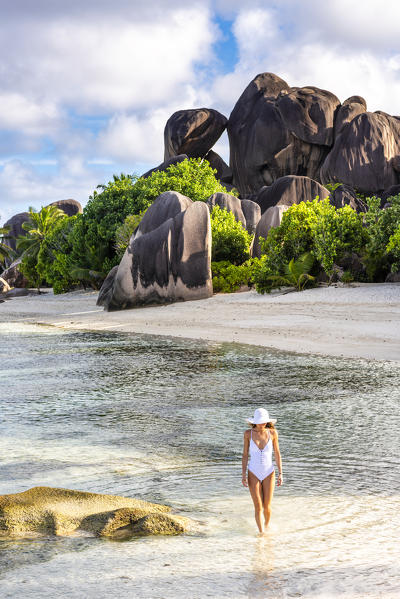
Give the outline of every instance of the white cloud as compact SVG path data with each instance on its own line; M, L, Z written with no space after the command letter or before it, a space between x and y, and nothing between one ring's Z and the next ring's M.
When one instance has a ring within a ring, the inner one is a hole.
M120 17L117 8L112 16L106 19L98 14L91 19L74 18L64 15L52 20L15 22L13 29L3 28L0 44L0 69L2 73L2 85L25 97L42 98L45 102L72 107L80 113L139 109L162 104L171 98L180 94L189 81L194 81L195 61L205 62L211 57L211 46L217 34L207 7L201 3L173 10L170 8L146 20ZM29 51L25 44L29 38Z
M10 91L0 93L0 129L7 130L23 130L25 134L34 136L48 134L53 132L60 126L61 111L54 102L41 102L33 100L19 93Z
M339 0L323 4L312 0L300 3L289 0L283 0L279 4L265 3L262 9L259 2L247 4L237 12L233 27L238 47L239 60L233 72L216 78L212 92L219 108L227 112L231 109L243 90L256 74L267 71L276 73L292 86L314 85L335 93L341 101L352 95L364 95L370 110L382 110L398 115L400 103L400 37L394 33L400 14L400 4L392 3L394 22L388 16L389 11L380 9L378 2L368 0L366 10L356 10L355 3Z

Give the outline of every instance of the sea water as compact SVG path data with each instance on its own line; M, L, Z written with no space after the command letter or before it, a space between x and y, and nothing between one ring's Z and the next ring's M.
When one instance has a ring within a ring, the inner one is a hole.
M1 410L0 415L0 494L13 493L43 485L130 496L167 504L198 522L197 532L181 536L136 538L123 542L75 534L67 537L4 537L0 539L0 596L6 598L98 598L119 596L145 598L261 597L360 598L400 597L400 479L399 466L400 416L399 405L400 369L398 364L289 354L235 344L220 344L131 335L63 331L48 327L12 323L0 325ZM271 524L266 536L258 538L249 491L241 486L241 455L246 418L263 405L277 419L285 479L284 486L275 490Z

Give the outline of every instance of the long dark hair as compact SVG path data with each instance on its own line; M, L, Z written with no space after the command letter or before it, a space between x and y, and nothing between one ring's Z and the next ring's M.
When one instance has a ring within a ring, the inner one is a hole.
M271 429L275 429L275 427L273 423L272 422L269 422L265 423L265 428ZM253 424L251 425L253 429L256 427L256 424Z

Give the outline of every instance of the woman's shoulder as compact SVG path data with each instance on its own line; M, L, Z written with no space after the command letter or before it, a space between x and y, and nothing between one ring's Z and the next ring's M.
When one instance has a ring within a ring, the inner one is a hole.
M270 431L271 438L278 438L278 432L276 428L271 428Z
M244 433L244 437L246 438L250 438L251 433L251 429L246 429Z

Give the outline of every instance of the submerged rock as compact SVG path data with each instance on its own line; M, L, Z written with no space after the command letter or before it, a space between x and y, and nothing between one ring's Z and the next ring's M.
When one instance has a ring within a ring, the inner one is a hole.
M211 231L209 210L204 202L193 202L188 198L175 192L166 192L159 196L149 208L132 238L119 266L111 271L104 282L99 294L97 304L102 305L108 310L117 310L152 303L161 303L208 298L212 295L211 260Z
M4 534L16 534L36 532L45 534L66 535L78 530L89 532L99 536L144 535L157 534L168 535L181 534L190 528L190 519L170 514L170 507L137 499L49 487L35 487L24 492L0 496L0 531Z

